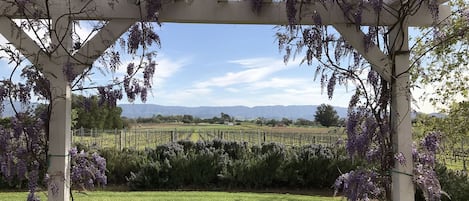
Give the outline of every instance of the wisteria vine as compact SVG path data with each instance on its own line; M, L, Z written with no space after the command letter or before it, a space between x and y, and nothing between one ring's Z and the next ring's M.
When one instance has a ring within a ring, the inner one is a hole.
M346 131L347 135L346 149L350 157L355 160L365 160L366 164L351 172L345 173L338 178L334 186L337 191L342 191L348 200L367 200L371 199L386 200L391 200L391 172L396 162L403 163L407 160L413 160L415 164L413 174L414 182L424 193L424 197L428 200L439 200L442 193L434 168L437 139L438 134L430 133L414 151L414 159L403 158L402 153L395 153L392 143L390 112L391 83L388 82L372 69L369 63L341 36L335 36L336 32L326 25L322 24L321 16L314 10L308 10L310 3L327 9L328 3L334 3L340 7L346 20L364 33L362 41L366 52L371 46L376 46L385 53L392 54L395 44L388 44L388 39L392 30L400 26L404 19L424 7L430 10L434 21L433 34L441 36L434 38L440 41L446 40L439 30L439 5L437 0L424 1L424 0L401 2L395 2L400 9L396 9L382 0L356 1L332 1L284 0L288 25L280 26L277 36L279 48L284 54L284 61L287 62L292 58L303 56L302 62L316 67L315 79L319 77L322 88L326 88L328 97L332 99L335 86L352 84L356 86L356 92L350 102ZM375 26L362 26L364 9L371 9L379 16L381 12L392 10L398 17L394 26L383 26L379 24L379 17ZM257 1L251 0L254 11L258 11L262 8ZM411 68L416 70L419 63L420 57L416 57L416 61L412 63ZM443 43L436 41L435 47ZM462 13L455 11L454 16ZM432 45L428 51L434 50ZM465 22L469 24L467 18ZM306 23L312 25L302 25Z
M4 103L8 102L13 106L16 101L20 102L23 108L14 108L15 114L7 125L0 125L0 141L3 145L0 149L0 173L1 179L17 187L29 189L28 201L40 200L36 192L38 188L47 184L53 192L58 188L51 178L55 175L46 175L50 159L48 155L49 139L49 121L52 104L51 85L47 77L56 76L44 71L43 67L31 64L26 59L35 59L34 55L23 55L9 44L0 45L1 59L6 59L13 68L9 77L0 80L0 114L3 110ZM67 53L70 59L62 65L61 71L73 91L94 90L100 95L99 104L111 106L116 106L116 101L126 97L130 101L134 101L138 96L145 103L153 85L152 81L157 67L155 59L156 51L150 50L161 45L159 36L155 31L155 24L159 26L158 17L163 2L159 0L146 0L145 7L140 1L136 1L141 13L141 19L130 28L117 44L111 46L98 60L95 64L79 71L83 63L73 55L91 35L105 27L106 22L98 22L93 25L92 33L85 39L77 33L75 28L71 28L74 48ZM59 35L54 33L56 25L42 19L47 15L51 5L49 1L17 0L6 0L1 7L0 14L14 12L23 19L19 25L21 29L31 32L36 37L36 42L46 56L52 56L62 45L63 38L53 38ZM74 188L83 190L107 184L106 172L106 160L96 153L91 154L74 148L68 153L71 165L71 183ZM107 85L97 85L90 81L96 72L100 72L106 75L110 74L113 78ZM96 9L87 4L77 13L66 13L62 18L74 15L92 13ZM120 67L127 68L127 72L122 78L114 75ZM36 107L32 102L32 98L38 98L47 107ZM124 54L131 57L132 61L124 66L121 60ZM60 42L57 46L49 45L52 38ZM117 0L107 0L108 5L113 8ZM83 105L86 105L89 100L85 98ZM70 26L76 26L72 22Z

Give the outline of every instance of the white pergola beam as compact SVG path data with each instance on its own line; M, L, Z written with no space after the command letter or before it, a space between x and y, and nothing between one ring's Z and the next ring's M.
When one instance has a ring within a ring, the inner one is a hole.
M191 3L181 0L175 0L168 3L164 4L159 14L159 21L164 22L195 23L228 24L263 24L284 25L288 24L285 2L277 2L263 3L262 10L258 15L251 10L251 1L229 1L207 0L195 0ZM99 20L122 19L129 19L140 20L143 16L147 16L145 2L142 0L140 5L136 5L133 1L123 1L115 2L111 8L108 1L98 0L93 1L71 1L72 5L72 13L71 18L75 20ZM314 10L322 17L322 23L326 25L350 23L345 17L339 5L334 1L323 4L319 3L307 3L303 4L303 11L310 10ZM396 15L389 11L383 10L378 17L369 4L363 11L361 24L364 26L373 26L378 24L383 26L392 25L396 22ZM409 26L431 26L434 22L427 6L423 6L415 14L408 19ZM301 24L312 24L311 13L303 13ZM449 15L450 11L449 6L444 5L440 5L440 15L445 16ZM18 15L15 9L10 8L8 12L1 14L17 18L23 17ZM0 4L0 12L10 4L4 2ZM41 0L36 0L38 7L44 7Z
M333 25L333 26L349 44L353 46L371 65L372 69L379 73L386 81L391 82L391 72L392 62L390 58L385 54L373 43L367 50L363 41L365 36L364 33L353 25L339 24Z
M39 60L45 59L46 53L36 44L34 40L33 40L14 22L10 19L4 16L0 16L0 33L24 56L32 63L35 64L42 62Z
M137 21L134 20L120 19L118 20L112 20L108 22L103 28L80 48L77 52L73 54L73 62L79 64L85 68L91 66L95 60L101 56L106 50L116 42L119 37L124 33ZM80 73L81 73L83 69L79 69Z
M288 24L288 19L286 15L286 6L284 2L278 3L267 3L263 4L262 11L258 14L252 12L250 1L217 3L216 1L208 0L198 0L189 5L182 2L177 2L173 4L164 5L160 13L160 20L163 22L176 22L199 23L230 24L267 24L284 25ZM324 25L341 24L347 24L351 22L345 17L341 8L334 1L331 3L326 3L324 7L321 3L311 4L304 4L302 8L303 12L308 10L315 11L319 14ZM385 11L381 12L379 18L369 5L363 11L361 24L364 26L372 26L377 24L384 25L393 25L396 21L396 17L391 13ZM429 26L434 23L426 8L423 8L413 16L408 19L411 26ZM311 18L312 12L309 13L305 12L302 17L303 19L300 23L305 25L314 23ZM440 12L450 11L444 5ZM205 12L197 12L203 10ZM377 19L381 20L378 23Z
M392 7L397 6L402 2L406 2L402 0L384 0L383 3L387 5ZM450 0L436 0L436 3L439 5L443 4L449 1Z

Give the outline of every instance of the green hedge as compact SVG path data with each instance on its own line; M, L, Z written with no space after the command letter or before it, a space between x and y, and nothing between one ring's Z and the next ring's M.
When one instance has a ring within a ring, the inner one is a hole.
M336 154L339 150L318 145L310 145L299 147L286 147L281 144L273 143L251 146L244 142L237 142L218 140L204 142L200 141L196 143L189 141L181 141L159 146L154 149L149 149L143 152L128 150L121 152L113 150L102 150L102 155L107 159L109 184L121 184L126 183L134 190L165 188L206 188L210 187L223 188L263 188L280 187L303 188L330 188L341 172L347 172L357 165L344 157Z

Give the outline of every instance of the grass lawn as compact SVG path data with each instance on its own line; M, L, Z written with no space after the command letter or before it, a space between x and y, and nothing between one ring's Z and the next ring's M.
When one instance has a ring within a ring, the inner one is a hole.
M96 192L78 193L73 193L74 201L206 201L210 200L217 201L339 201L341 198L301 195L284 194L264 193L254 193L222 192L185 191L176 191L128 192L94 191ZM0 192L0 201L22 201L26 200L27 194L26 192ZM47 200L44 193L39 193L41 200Z

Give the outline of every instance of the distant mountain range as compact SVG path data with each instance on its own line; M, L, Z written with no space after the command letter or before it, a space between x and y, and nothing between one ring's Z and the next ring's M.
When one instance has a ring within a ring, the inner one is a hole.
M0 115L0 117L7 117L14 116L15 113L14 110L9 101L4 101L3 104L3 111ZM29 106L25 106L20 103L21 102L14 101L13 104L14 108L18 111L16 112L24 111ZM37 104L33 103L32 106L33 107Z
M145 117L151 117L160 114L164 116L175 115L182 115L186 114L201 118L211 118L215 116L219 117L222 112L238 119L254 119L258 117L262 117L270 119L279 119L283 118L294 119L302 118L312 120L314 119L314 115L317 107L316 105L303 105L281 106L258 106L254 107L238 106L208 107L193 107L171 106L165 106L150 104L122 104L117 105L123 109L122 116L130 118ZM340 117L346 117L347 113L347 108L341 107L334 107Z
M164 116L175 115L182 115L186 114L201 118L211 118L215 116L219 117L222 112L241 120L250 119L254 119L258 117L263 117L269 119L277 119L286 118L294 120L301 118L313 120L317 105L302 105L280 106L258 106L254 107L238 106L229 106L217 107L213 106L195 107L171 106L166 106L151 104L119 104L118 106L123 109L122 116L130 118L149 117L160 114ZM4 106L3 111L0 117L7 117L15 115L9 101L4 101ZM347 114L347 108L333 106L341 118L346 118ZM18 102L14 102L14 106L19 110L24 110L23 106ZM444 117L444 114L434 113L428 114L437 117ZM416 113L412 112L412 118L415 118Z

